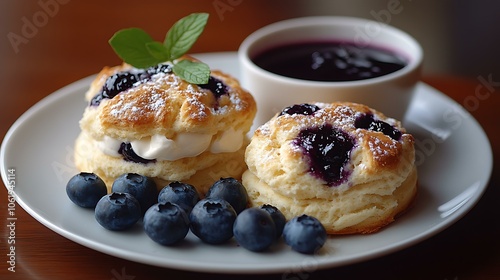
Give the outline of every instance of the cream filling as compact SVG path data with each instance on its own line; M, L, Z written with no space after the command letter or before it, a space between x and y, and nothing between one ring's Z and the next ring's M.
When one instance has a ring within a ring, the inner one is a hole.
M169 139L162 135L156 134L148 138L130 141L124 141L112 138L108 136L104 136L103 140L97 141L97 147L105 154L116 157L120 156L118 151L122 142L129 142L137 155L145 159L151 159L172 161L189 157L194 157L206 151L213 153L217 153L234 152L240 149L243 144L244 138L244 132L239 130L229 129L216 137L209 134L193 133L180 133L173 139Z

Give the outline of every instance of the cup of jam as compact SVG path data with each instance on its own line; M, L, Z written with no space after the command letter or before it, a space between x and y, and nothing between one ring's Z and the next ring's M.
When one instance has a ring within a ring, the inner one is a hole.
M319 16L290 19L272 24L255 31L242 42L238 51L242 85L253 94L257 103L258 113L253 127L256 127L266 122L285 107L290 105L311 102L324 102L347 101L362 103L382 112L389 117L403 120L414 93L417 84L420 79L423 52L418 42L405 32L383 23L359 18L330 16Z

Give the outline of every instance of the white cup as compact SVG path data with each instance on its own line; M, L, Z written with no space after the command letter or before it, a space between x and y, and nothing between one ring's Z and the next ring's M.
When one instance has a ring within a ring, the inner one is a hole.
M290 105L311 102L324 102L347 101L361 103L380 111L389 117L403 120L413 96L417 83L420 79L420 74L423 56L423 52L418 42L406 33L384 23L351 17L321 16L290 19L272 24L255 31L242 42L238 51L242 84L255 98L258 110L253 129L266 122L285 107ZM328 82L306 80L286 77L265 70L256 65L252 60L257 55L276 46L310 41L337 41L350 42L360 48L367 46L381 47L402 55L407 58L407 65L401 69L389 74L378 77L354 81Z

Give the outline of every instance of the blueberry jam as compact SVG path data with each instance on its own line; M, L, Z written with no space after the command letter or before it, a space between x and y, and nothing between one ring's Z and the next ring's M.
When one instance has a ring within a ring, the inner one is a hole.
M349 160L351 152L354 146L354 139L346 133L327 124L321 126L309 128L301 131L294 140L293 143L302 149L308 161L309 167L309 171L312 175L325 181L330 186L337 186L346 181L350 171L345 168L345 166Z
M227 94L228 90L227 86L220 80L210 76L209 80L207 84L199 84L198 86L204 89L210 90L214 95L217 99L218 98L222 95Z
M153 75L160 73L170 73L172 70L170 65L162 64L158 64L160 65L153 66L145 70L134 73L124 71L115 74L107 78L104 85L100 91L97 95L93 97L90 103L91 106L98 106L103 99L110 99L112 98L121 92L133 87L138 82L142 82L150 80Z
M288 77L306 80L319 81L347 81L362 80L382 76L396 71L404 67L407 63L406 59L399 55L390 51L376 47L370 46L357 47L354 43L345 42L325 41L323 42L304 42L281 46L270 49L252 58L257 65L266 70L276 74Z
M133 85L139 81L139 77L137 75L127 72L121 72L108 77L103 87L99 93L91 100L91 106L98 106L103 99L110 99L112 98L121 92L133 87Z
M142 164L153 163L157 161L154 159L151 160L142 158L139 156L134 152L130 143L121 143L118 153L122 155L124 160L127 161L138 163L144 163Z
M90 106L99 106L103 99L111 99L120 93L129 89L141 82L145 82L151 80L152 76L159 73L165 73L167 74L172 72L172 66L165 64L159 64L143 70L134 72L134 73L125 71L117 73L107 78L104 85L98 94L95 95L90 102ZM198 84L201 88L209 90L213 93L216 98L228 93L228 87L220 80L211 76L207 84Z
M153 66L138 74L138 77L139 75L141 81L145 81L150 80L153 75L160 73L170 73L172 72L172 68L170 65L164 64L159 64L154 66Z
M290 115L296 114L307 115L311 115L313 114L320 109L318 106L310 104L297 104L284 108L279 115L280 116L287 114Z
M381 132L386 135L397 141L399 141L402 135L401 131L400 131L393 126L385 122L379 120L375 120L373 114L364 114L357 117L355 121L355 127L369 130L374 131Z

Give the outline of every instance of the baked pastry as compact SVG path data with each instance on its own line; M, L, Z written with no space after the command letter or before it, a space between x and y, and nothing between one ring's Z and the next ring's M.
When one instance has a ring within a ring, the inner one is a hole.
M247 134L252 124L256 111L256 105L252 96L240 87L239 82L232 77L217 70L212 70L209 83L204 85L191 84L183 80L173 73L169 64L162 64L146 69L137 69L125 64L118 66L104 68L96 77L86 94L86 99L89 103L80 122L81 132L76 141L75 150L75 162L78 169L98 174L106 183L109 189L114 179L124 173L132 172L155 178L159 188L172 181L183 181L197 187L200 193L204 194L210 185L221 177L231 177L240 178L242 173L246 168L244 161L244 151L248 143ZM193 59L188 56L181 59Z
M339 102L330 104L316 103L296 105L288 107L256 130L246 150L246 162L249 168L243 175L243 183L247 189L252 205L271 204L280 209L288 219L301 214L312 215L321 221L329 234L373 233L394 220L396 216L408 208L416 195L417 191L417 173L415 165L414 138L404 130L400 122L364 105L352 103Z

